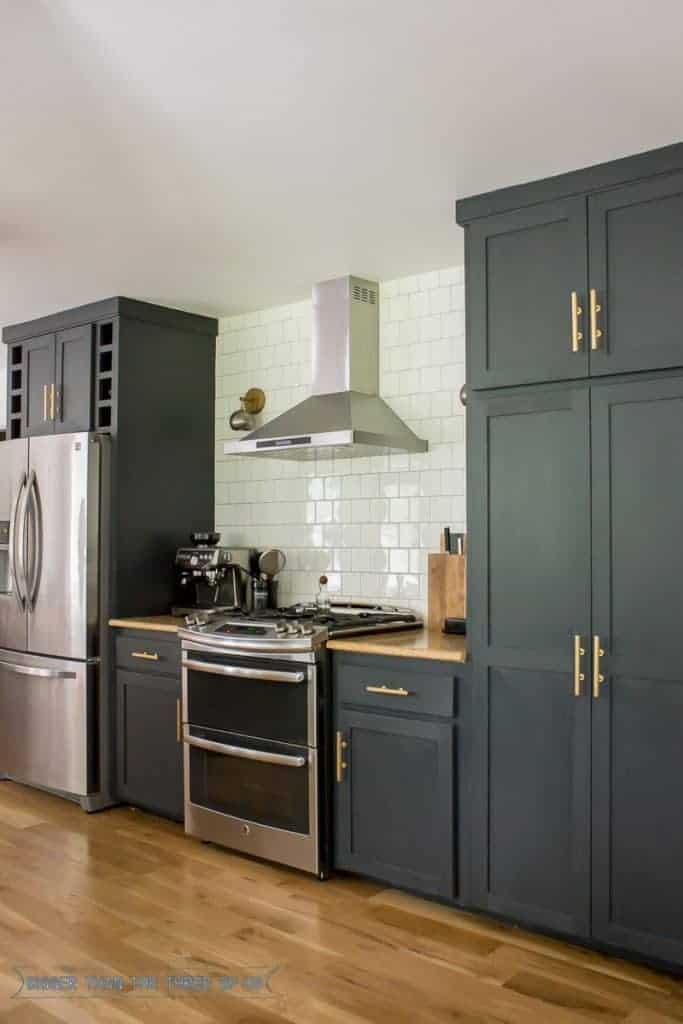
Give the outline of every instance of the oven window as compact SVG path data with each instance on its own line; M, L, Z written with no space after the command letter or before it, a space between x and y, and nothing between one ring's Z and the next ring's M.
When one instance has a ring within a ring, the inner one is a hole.
M245 749L303 758L305 763L300 767L268 763L233 754L221 753L189 745L190 774L190 801L196 805L253 822L303 834L309 834L309 771L315 767L309 764L310 753L306 748L288 747L278 744L268 744L206 730L192 730L192 736Z

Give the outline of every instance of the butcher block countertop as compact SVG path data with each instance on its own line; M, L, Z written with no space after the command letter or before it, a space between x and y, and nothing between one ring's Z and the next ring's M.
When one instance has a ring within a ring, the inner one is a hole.
M327 645L329 650L361 654L372 654L443 661L451 661L463 663L467 661L467 645L465 636L449 635L426 629L412 630L360 635L330 640Z
M148 616L133 618L114 618L109 620L109 625L116 628L122 628L154 631L156 632L177 633L179 628L185 623L183 617L175 617L168 615L159 615L157 616Z
M361 654L372 654L464 663L467 659L466 636L445 635L439 631L426 629L395 631L342 638L330 640L327 645L329 650ZM111 627L170 633L176 634L185 619L166 615L131 618L116 618L108 620Z

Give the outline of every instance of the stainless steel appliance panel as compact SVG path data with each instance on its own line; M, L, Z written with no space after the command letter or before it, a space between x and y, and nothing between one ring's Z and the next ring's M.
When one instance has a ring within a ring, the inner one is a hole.
M22 651L27 649L27 620L25 608L25 594L24 563L26 555L25 544L25 516L27 491L28 443L27 439L18 439L0 443L0 646Z
M95 666L80 662L45 658L0 648L0 771L10 777L26 783L84 796L92 790L92 729L88 727L93 714Z
M56 657L85 659L97 653L97 638L99 587L99 518L101 451L99 438L86 432L30 439L27 510L28 650Z

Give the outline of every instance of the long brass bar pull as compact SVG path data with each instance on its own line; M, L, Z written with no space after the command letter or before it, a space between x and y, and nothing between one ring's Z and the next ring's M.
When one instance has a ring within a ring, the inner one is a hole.
M602 646L601 639L597 634L593 638L593 695L594 699L599 699L600 695L600 685L605 682L605 677L601 670L601 659L605 656L605 651Z
M56 395L54 382L50 387L50 415L49 417L51 421L55 421L56 403Z
M571 336L572 352L577 353L580 351L583 341L583 334L579 328L580 319L583 313L583 310L579 302L579 297L577 291L571 291Z
M582 658L586 652L582 644L582 639L580 635L574 635L574 697L581 697L583 693L583 684L585 680L585 675L582 671Z
M591 351L597 351L600 347L600 343L603 336L603 332L598 325L598 314L602 312L602 306L598 301L597 289L590 289L590 317L591 339Z
M341 784L344 780L344 771L347 767L347 763L344 759L344 752L348 745L341 731L337 731L336 736L336 782Z
M182 745L182 723L181 704L181 700L177 698L176 703L176 738L178 743Z
M384 684L376 686L366 685L365 689L367 693L389 696L398 696L403 697L410 696L410 691L402 687L392 688L388 687Z
M159 655L157 652L139 651L131 651L131 657L138 659L152 661L159 661Z
M48 385L43 385L43 421L48 421Z

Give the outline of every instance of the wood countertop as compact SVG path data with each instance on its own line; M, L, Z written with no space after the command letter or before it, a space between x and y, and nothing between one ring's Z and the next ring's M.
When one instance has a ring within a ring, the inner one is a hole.
M426 629L397 631L364 635L330 640L327 645L328 650L362 654L372 654L465 663L468 659L466 637L445 634ZM129 618L114 618L109 620L109 625L115 628L121 628L171 633L176 634L185 619L166 615Z
M466 637L445 634L427 629L370 634L331 640L327 643L328 650L362 654L372 654L465 663L468 659Z
M178 629L185 623L183 617L174 617L170 615L160 615L156 616L148 616L133 618L113 618L109 620L110 627L154 631L158 632L177 633Z

